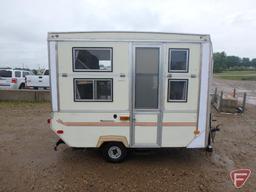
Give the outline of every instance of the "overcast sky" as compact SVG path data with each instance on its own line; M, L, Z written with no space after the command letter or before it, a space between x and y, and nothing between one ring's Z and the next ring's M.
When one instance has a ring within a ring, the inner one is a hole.
M186 0L171 0L167 1L163 0L108 0L102 1L90 0L8 0L1 2L0 9L0 67L10 66L13 67L22 67L23 65L30 68L47 67L48 63L47 58L47 32L60 31L120 30L137 31L154 31L171 32L194 33L210 34L213 42L214 52L220 51L224 51L229 55L236 55L243 57L256 58L256 0Z

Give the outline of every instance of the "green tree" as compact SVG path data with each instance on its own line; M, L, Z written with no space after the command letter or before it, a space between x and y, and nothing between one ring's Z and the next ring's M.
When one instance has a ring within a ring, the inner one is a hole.
M241 61L240 57L234 56L226 56L225 61L225 67L226 65L227 69L232 69L230 68L236 67L241 65Z
M251 66L250 59L248 58L242 58L242 63L241 63L243 67L247 67Z
M254 67L255 71L256 69L256 58L255 58L251 60L251 66Z
M214 53L213 56L214 65L213 69L214 73L218 73L223 71L226 67L225 61L226 55L226 53L224 52L216 52L218 53Z
M255 58L251 60L248 58L241 58L237 56L227 56L225 52L217 52L213 54L214 65L213 70L214 73L218 73L227 70L248 70L252 69L252 66L256 71L256 58Z

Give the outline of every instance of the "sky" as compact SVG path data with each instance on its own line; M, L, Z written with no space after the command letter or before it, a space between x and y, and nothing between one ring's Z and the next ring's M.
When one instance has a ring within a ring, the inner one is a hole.
M256 0L8 0L1 2L0 11L0 67L12 67L45 68L48 66L47 49L47 32L74 31L151 31L183 33L191 33L210 34L212 40L214 52L224 51L229 55L236 55L242 57L256 58Z

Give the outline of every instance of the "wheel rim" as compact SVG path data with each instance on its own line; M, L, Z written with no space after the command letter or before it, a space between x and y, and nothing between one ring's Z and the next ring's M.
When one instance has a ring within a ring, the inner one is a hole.
M108 153L109 157L113 159L117 159L121 156L122 152L120 148L116 146L113 146L109 148Z

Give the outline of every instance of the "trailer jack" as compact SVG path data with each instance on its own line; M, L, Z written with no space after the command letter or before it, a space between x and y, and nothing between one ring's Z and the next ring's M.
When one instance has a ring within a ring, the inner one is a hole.
M57 151L57 147L61 144L65 144L65 142L61 139L59 139L56 143L54 149L56 151Z
M215 132L220 131L219 127L222 125L217 125L216 127L211 129L209 133L208 142L208 144L206 150L208 152L212 152L213 150L211 143L214 143L215 136Z
M210 129L208 139L208 144L206 148L207 153L208 152L212 152L213 150L212 145L210 144L214 143L215 137L216 132L220 131L221 124L219 124L214 127L212 125L212 121L217 121L212 119L212 114L210 114L210 122L209 120L210 125Z

